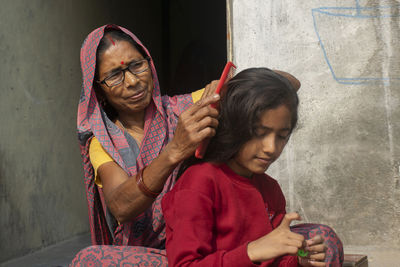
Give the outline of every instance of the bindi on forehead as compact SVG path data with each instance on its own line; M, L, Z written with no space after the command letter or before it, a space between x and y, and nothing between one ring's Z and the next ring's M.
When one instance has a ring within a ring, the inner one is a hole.
M124 61L121 61L121 65L124 65Z

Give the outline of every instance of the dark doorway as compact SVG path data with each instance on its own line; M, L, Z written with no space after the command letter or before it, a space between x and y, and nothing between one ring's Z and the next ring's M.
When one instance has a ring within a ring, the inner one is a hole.
M142 42L150 52L155 63L160 84L162 94L174 95L188 93L203 88L212 80L219 79L227 59L226 1L219 1L205 0L201 1L169 0L140 1L136 0L121 0L117 1L99 0L99 5L105 8L107 20L95 23L90 30L107 23L113 23L123 26L133 32Z
M163 94L173 95L188 93L202 88L211 81L219 78L227 59L226 36L226 5L225 1L214 1L210 0L196 1L174 0L163 0L162 9L163 14L162 25L162 44L163 42L162 54L163 60L161 77L160 81Z

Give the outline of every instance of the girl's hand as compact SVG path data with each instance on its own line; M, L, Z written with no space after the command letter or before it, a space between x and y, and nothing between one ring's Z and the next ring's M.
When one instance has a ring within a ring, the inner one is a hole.
M290 225L291 221L296 220L300 220L300 216L296 213L287 213L278 227L268 234L248 244L247 252L249 257L252 262L261 262L265 261L288 254L296 254L299 248L303 247L304 237L301 235L290 231Z
M327 248L321 235L317 235L312 238L313 239L306 240L306 244L305 251L309 252L308 256L303 258L299 256L299 263L300 265L305 267L314 266L322 266L320 267L326 266L325 262L326 253L325 253Z
M215 130L218 125L218 111L210 106L211 103L216 103L221 97L217 94L212 94L201 99L179 116L178 124L174 136L172 140L165 149L167 150L171 161L177 164L187 158L194 154L194 152L198 146L205 138L209 138L215 135Z

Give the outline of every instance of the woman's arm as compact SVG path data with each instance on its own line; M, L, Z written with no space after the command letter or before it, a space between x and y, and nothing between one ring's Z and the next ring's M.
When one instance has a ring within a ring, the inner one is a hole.
M147 188L154 192L161 191L168 177L180 162L192 155L200 142L204 139L213 136L218 123L217 118L219 112L215 109L211 108L209 104L219 101L219 95L209 95L197 102L191 107L180 115L174 137L169 144L166 145L157 158L154 159L151 164L146 167L143 173L143 181ZM119 165L114 162L103 163L99 168L97 172L103 186L103 191L106 203L111 212L120 223L126 222L139 215L151 205L154 199L150 198L143 194L137 186L135 177L129 177L123 169Z

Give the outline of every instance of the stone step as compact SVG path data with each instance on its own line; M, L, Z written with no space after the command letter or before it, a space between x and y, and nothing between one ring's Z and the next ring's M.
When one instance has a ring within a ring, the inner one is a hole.
M368 267L368 259L367 255L355 254L345 254L344 256L344 260L343 267Z

